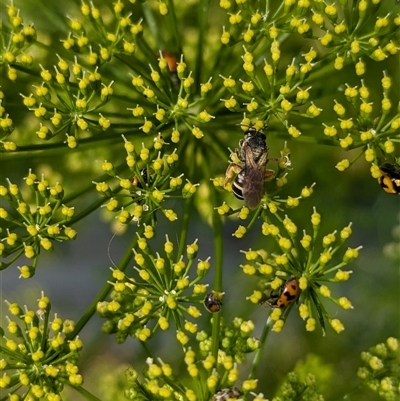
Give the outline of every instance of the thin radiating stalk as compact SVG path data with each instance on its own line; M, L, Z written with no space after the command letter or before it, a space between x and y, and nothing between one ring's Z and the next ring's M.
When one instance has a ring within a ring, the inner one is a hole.
M207 21L209 5L209 0L201 0L199 6L199 36L197 46L197 58L195 66L194 78L195 82L201 83L202 73L203 59L205 38L205 34L207 30Z
M88 400L93 401L103 401L85 389L79 386L73 386L66 382L68 385L79 393L85 398Z
M212 223L214 231L214 282L213 289L218 292L222 292L222 279L223 257L223 249L222 228L221 219L217 211L214 208L212 216ZM220 325L220 320L221 318L220 313L214 313L212 321L212 354L216 359L218 356ZM216 191L214 186L210 184L210 200L212 204L216 204ZM211 172L207 163L203 163L203 167L205 176L210 176Z
M273 323L273 321L269 316L266 322L260 339L260 346L257 350L255 354L255 356L253 360L250 373L248 377L249 380L254 379L256 376L259 365L260 364L263 352L266 342L268 336L271 330Z
M179 246L177 260L183 255L185 247L187 242L187 238L189 225L190 216L192 207L193 207L192 203L192 198L188 198L185 202L184 212L183 215L183 220L180 235L179 242Z
M109 293L114 286L108 282L112 282L115 280L112 276L107 280L107 284L103 287L99 293L89 306L81 318L77 323L74 330L68 337L70 339L74 338L84 328L86 324L94 314L96 310L98 302L103 301ZM132 248L134 248L137 242L137 236L133 236L133 238L125 253L122 258L117 267L119 270L124 271L132 258Z

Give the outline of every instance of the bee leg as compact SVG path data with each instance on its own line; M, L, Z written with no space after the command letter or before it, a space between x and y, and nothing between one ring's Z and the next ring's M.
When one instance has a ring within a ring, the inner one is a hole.
M237 156L240 161L245 162L245 156L243 150L243 145L244 141L242 138L239 142L239 148L237 148L236 147L235 152Z
M264 181L270 181L275 175L275 171L270 169L266 169L264 175Z
M272 158L268 158L268 162L270 161L279 163L280 166L282 164L286 167L281 167L284 168L290 166L291 163L289 158L288 155L285 155L279 158L274 157Z
M231 181L233 177L239 173L242 169L242 168L239 164L233 163L231 163L228 167L226 171L225 178L224 187Z

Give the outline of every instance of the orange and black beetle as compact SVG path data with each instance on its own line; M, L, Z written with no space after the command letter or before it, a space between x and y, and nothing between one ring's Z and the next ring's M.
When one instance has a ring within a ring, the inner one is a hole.
M274 308L284 308L286 307L298 298L301 290L300 289L298 279L292 276L284 285L278 295L271 295L269 299L265 301L268 305Z
M392 164L388 163L385 163L380 166L381 176L377 179L380 185L386 193L392 194L396 194L400 195L400 165L396 163Z
M221 296L222 294L218 293L214 291L211 291L211 292L207 294L203 302L204 305L208 312L215 313L220 311L222 307Z

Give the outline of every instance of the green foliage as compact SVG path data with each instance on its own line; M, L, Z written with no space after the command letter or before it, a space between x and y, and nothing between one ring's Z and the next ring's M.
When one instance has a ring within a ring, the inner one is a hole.
M400 189L399 154L400 128L399 84L400 9L392 0L286 0L278 2L245 0L197 1L149 0L43 3L43 7L24 0L3 5L0 64L3 78L0 95L1 205L1 269L8 278L18 269L20 280L41 280L46 273L46 250L58 255L67 243L86 235L81 225L100 212L116 235L136 231L119 262L112 262L111 274L76 322L50 316L50 299L42 293L36 312L7 301L12 318L2 316L0 401L64 400L66 387L88 400L130 399L135 400L222 401L229 399L266 401L266 394L274 401L314 400L360 393L367 387L388 401L399 396L398 340L393 337L363 353L358 385L354 366L349 367L347 388L329 386L333 370L328 351L301 364L300 345L313 340L316 327L328 338L350 326L349 338L363 337L363 317L355 325L340 309L372 320L380 318L379 304L390 310L393 300L389 297L396 273L376 250L381 233L376 227L361 235L358 229L371 223L372 200L380 190L384 204L379 220L387 244L383 254L398 262L398 226L389 237ZM107 377L108 389L87 389L77 365L82 342L79 338L96 312L104 321L101 335L114 334L119 347L126 342L138 348L122 386L122 367L114 380L100 365L100 377ZM370 292L363 269L370 256L380 268ZM305 322L306 332L293 326L283 330L295 310ZM383 340L369 328L359 346ZM286 339L282 347L269 346L274 333ZM268 352L279 353L274 365L264 369ZM168 351L161 357L158 345L168 343ZM258 317L263 304L271 312ZM368 255L359 263L361 247ZM105 252L102 267L110 263ZM364 302L375 295L379 302ZM317 355L317 341L310 350ZM363 156L367 164L356 163Z
M298 361L295 367L294 372L300 377L302 381L305 381L309 372L313 372L317 382L319 391L323 394L327 392L327 391L333 383L334 375L334 370L332 366L328 365L323 361L321 357L313 354L308 354L305 360Z

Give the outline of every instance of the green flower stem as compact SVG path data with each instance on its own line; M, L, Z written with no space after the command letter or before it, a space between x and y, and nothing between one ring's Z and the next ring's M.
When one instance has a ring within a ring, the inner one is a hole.
M214 209L212 215L212 226L214 230L214 256L215 260L214 281L213 289L218 292L222 292L222 279L223 257L223 247L222 228L221 219L216 209ZM214 313L212 321L212 354L216 359L218 356L219 342L220 320L221 318L220 313ZM210 202L215 205L217 204L216 190L214 186L208 183L210 190ZM202 164L204 175L206 178L211 176L210 166L207 162Z
M66 204L70 202L95 189L95 187L93 183L91 183L78 190L73 192L62 199L62 203ZM113 177L109 176L111 175L105 174L101 176L96 178L96 182L101 182L109 180ZM117 170L118 172L118 167ZM104 197L103 200L104 202Z
M354 158L350 160L350 165L354 163L359 158L364 154L364 147Z
M275 12L273 16L271 16L270 20L273 21L275 21L283 11L284 3L286 2L281 2L279 7L278 8ZM265 10L265 14L268 16L271 10L270 5L270 0L266 0Z
M390 119L384 126L385 127L380 127L380 125L378 125L376 129L378 132L378 130L382 132L382 134L378 134L377 137L384 136L388 135L386 131L391 130L391 126L394 120L400 117L400 113L398 113ZM395 137L399 138L400 136L399 134L390 139L393 141L397 141L394 139ZM397 139L398 142L399 140L400 141L399 139Z
M260 346L257 350L254 357L251 368L250 373L248 377L248 381L256 377L258 367L260 363L263 352L266 342L268 336L270 332L273 325L273 320L269 317L268 317L262 333L260 339Z
M249 230L253 225L256 221L262 212L263 211L263 207L261 206L259 206L256 212L253 216L251 220L247 226L246 229Z
M51 349L48 349L47 356L48 359L49 355L51 359L48 361L44 361L47 362L53 362L57 356L57 363L61 364L68 361L71 357L76 356L76 352L74 351L72 351L66 354L62 354L62 357L58 357L61 353L62 352L58 351L53 354L48 355L51 353Z
M324 145L334 146L337 147L337 144L330 139L328 138L318 137L310 136L303 134L301 135L295 139L295 141L311 143L317 144ZM278 132L273 134L275 137L280 138L284 140L288 140L287 132ZM315 130L315 125L314 127L310 127L305 130L309 132L314 132ZM305 131L304 128L299 127L300 131L303 132ZM272 128L270 132L273 132Z
M214 288L218 292L222 291L222 276L223 250L222 227L221 223L221 219L217 211L214 209L212 218L214 231L214 239L215 261Z
M166 383L174 389L174 391L178 392L178 394L184 394L185 392L185 388L181 382L180 384L180 382L165 376L164 375L164 379ZM197 383L201 382L199 380L195 380L196 384Z
M314 247L312 246L310 246L310 250L307 253L307 259L306 264L304 270L304 272L310 272L310 267L311 269L313 255Z
M185 249L188 233L189 223L192 207L192 198L187 198L189 199L186 199L184 208L182 225L180 234L179 243L179 247L177 257L178 261L183 254Z
M152 81L148 71L149 70L144 68L138 63L132 64L122 57L120 55L116 54L114 57L120 62L125 65L136 74L141 76L147 80ZM113 97L117 99L119 97L114 95ZM126 96L122 97L125 98L125 97Z
M68 82L67 87L63 92L57 88L59 87L53 84L54 83L49 83L49 87L53 90L57 98L64 107L64 111L62 108L61 110L63 114L68 112L66 111L69 110L75 110L75 106L73 104L72 100L72 96L69 83ZM68 96L67 95L65 100L63 96L61 96L61 92L64 96L65 92L67 92ZM50 106L56 107L56 103L50 102Z
M337 398L337 401L349 401L351 400L350 396L354 393L358 391L363 387L363 383L359 383L351 390L344 395Z
M31 76L38 77L36 78L41 78L40 72L24 66L20 64L14 63L10 63L10 66L18 71L24 72L25 73ZM38 43L40 42L35 42Z
M215 261L214 284L214 288L217 292L221 292L222 288L222 270L223 256L222 251L223 247L222 232L221 221L220 217L214 208L212 217L214 232L214 239ZM212 354L216 359L218 356L220 327L221 313L216 313L218 314L214 314L212 321ZM213 187L211 191L212 197L212 203L215 204L215 190Z
M54 216L62 203L62 200L58 199L52 206L52 212L47 219L40 219L42 220L41 225L42 227L48 224L53 220ZM48 197L46 200L46 204L49 200L49 199Z
M88 207L82 211L82 212L76 215L68 222L70 226L76 223L90 214L96 210L104 203L106 199L109 199L106 197L102 197L93 203Z
M336 58L337 54L336 50L331 52L331 53L327 55L324 59L316 62L313 67L312 72L307 78L307 85L312 85L314 82L317 83L322 79L325 79L329 74L337 71L332 65L332 61ZM346 65L350 63L350 62L347 58L345 64Z
M324 275L326 275L334 271L338 270L343 267L347 265L349 263L343 262L329 269L324 271Z
M172 315L178 330L181 331L183 331L182 323L181 318L182 320L182 315L180 311L175 310L171 310L171 313Z
M103 287L99 293L89 306L88 308L77 323L73 332L68 335L68 339L73 339L84 328L86 324L95 312L98 303L104 300L113 287L109 282L114 282L115 280L112 276L107 280L107 284ZM124 271L128 265L132 258L132 248L136 247L137 241L137 236L133 236L133 238L117 267L119 270Z
M21 356L21 360L23 356L23 355L19 353L17 353L13 351L11 351L7 348L0 345L0 351L2 355L7 356L10 358L19 359L18 356L18 355Z
M19 258L24 252L24 248L20 248L22 249L14 255L10 260L5 263L6 262L0 262L0 271L5 269Z
M328 317L329 319L329 315L326 310L323 306L319 299L317 294L317 290L313 287L309 288L309 294L311 298L312 303L314 304L317 311L317 315L321 328L323 337L324 336L326 335L326 331L325 318L323 317Z
M167 18L167 22L169 26L168 31L173 33L174 38L173 41L175 42L176 50L179 54L183 54L181 40L181 35L178 29L178 22L176 18L176 14L174 8L174 2L171 0L167 0L167 3L169 12Z
M254 81L254 82L260 91L261 92L264 94L266 91L266 87L261 81L260 79L256 74L253 79ZM264 99L260 99L259 103L263 104L265 101ZM273 92L271 90L271 97ZM251 97L250 98L251 100Z
M218 116L217 123L215 120L208 122L208 126L214 125L218 128L221 128L221 126L225 125L223 121L224 113L226 113L226 124L231 125L233 120L232 113L228 110L224 106L220 99L223 97L230 98L231 96L226 93L226 88L223 86L217 85L222 78L214 76L211 81L213 85L213 89L207 96L207 108L213 110L213 114ZM238 117L238 119L243 117L242 116Z
M163 292L164 288L166 288L166 284L164 279L159 276L161 276L154 266L150 267L148 267L145 269L149 275L151 279L152 284L156 287L159 292ZM142 269L134 267L138 272ZM154 260L152 260L153 262L154 264ZM146 255L149 256L151 255Z
M206 135L204 138L207 143L207 147L209 146L220 160L227 160L229 157L226 146L224 146L220 140L215 136ZM204 151L206 152L207 150L205 147Z
M102 400L95 396L93 394L86 390L82 387L78 386L74 386L67 382L64 382L79 393L85 398L91 401L102 401Z
M142 5L143 14L145 18L144 18L149 29L152 33L157 41L157 45L159 49L164 49L165 47L165 41L163 35L161 35L159 29L158 30L159 25L155 18L153 13L147 2L143 2Z
M18 399L25 400L28 395L30 388L28 388L28 389L24 394L20 395L20 398ZM22 384L17 384L16 387L13 388L13 392L17 393L19 389L23 388L22 387ZM0 398L0 401L6 401L10 399L9 396L10 395L3 396L5 397Z
M156 359L154 356L154 355L148 346L146 342L142 341L140 341L140 345L141 345L148 356L149 357L153 359L153 360L157 360Z
M195 65L194 78L195 82L200 83L202 78L202 68L204 64L203 61L204 50L203 49L205 41L205 32L207 32L207 21L209 6L209 0L200 0L199 7L199 20L198 24L199 28L199 36L197 44L197 59Z
M38 144L33 145L19 146L16 151L5 152L1 152L1 156L3 160L11 157L14 162L18 158L25 160L28 156L32 158L33 156L32 152L47 151L52 150L52 156L55 156L54 149L58 150L64 154L66 149L66 145L64 141L60 141L53 143L48 143L37 145ZM115 132L111 132L108 134L100 134L87 138L79 139L79 145L81 149L85 145L90 145L97 142L109 142L109 144L116 145L115 138ZM130 126L131 128L129 132L124 134L127 136L133 132L131 124ZM102 143L102 146L106 146L107 144Z
M50 308L49 308L44 315L43 328L41 344L41 348L44 349L46 349L46 347L49 335L49 331L50 325L49 327L50 312ZM49 353L49 350L46 352Z
M318 273L322 270L324 271L324 274L326 274L325 268L326 266L326 262L325 264L321 263L319 259L318 260L315 264L313 269L312 270L313 274ZM337 246L333 249L329 251L329 252L332 258L338 250L339 250L341 245L340 245L338 246ZM331 269L335 269L347 264L348 263L343 263L343 262ZM326 248L327 251L330 248Z

